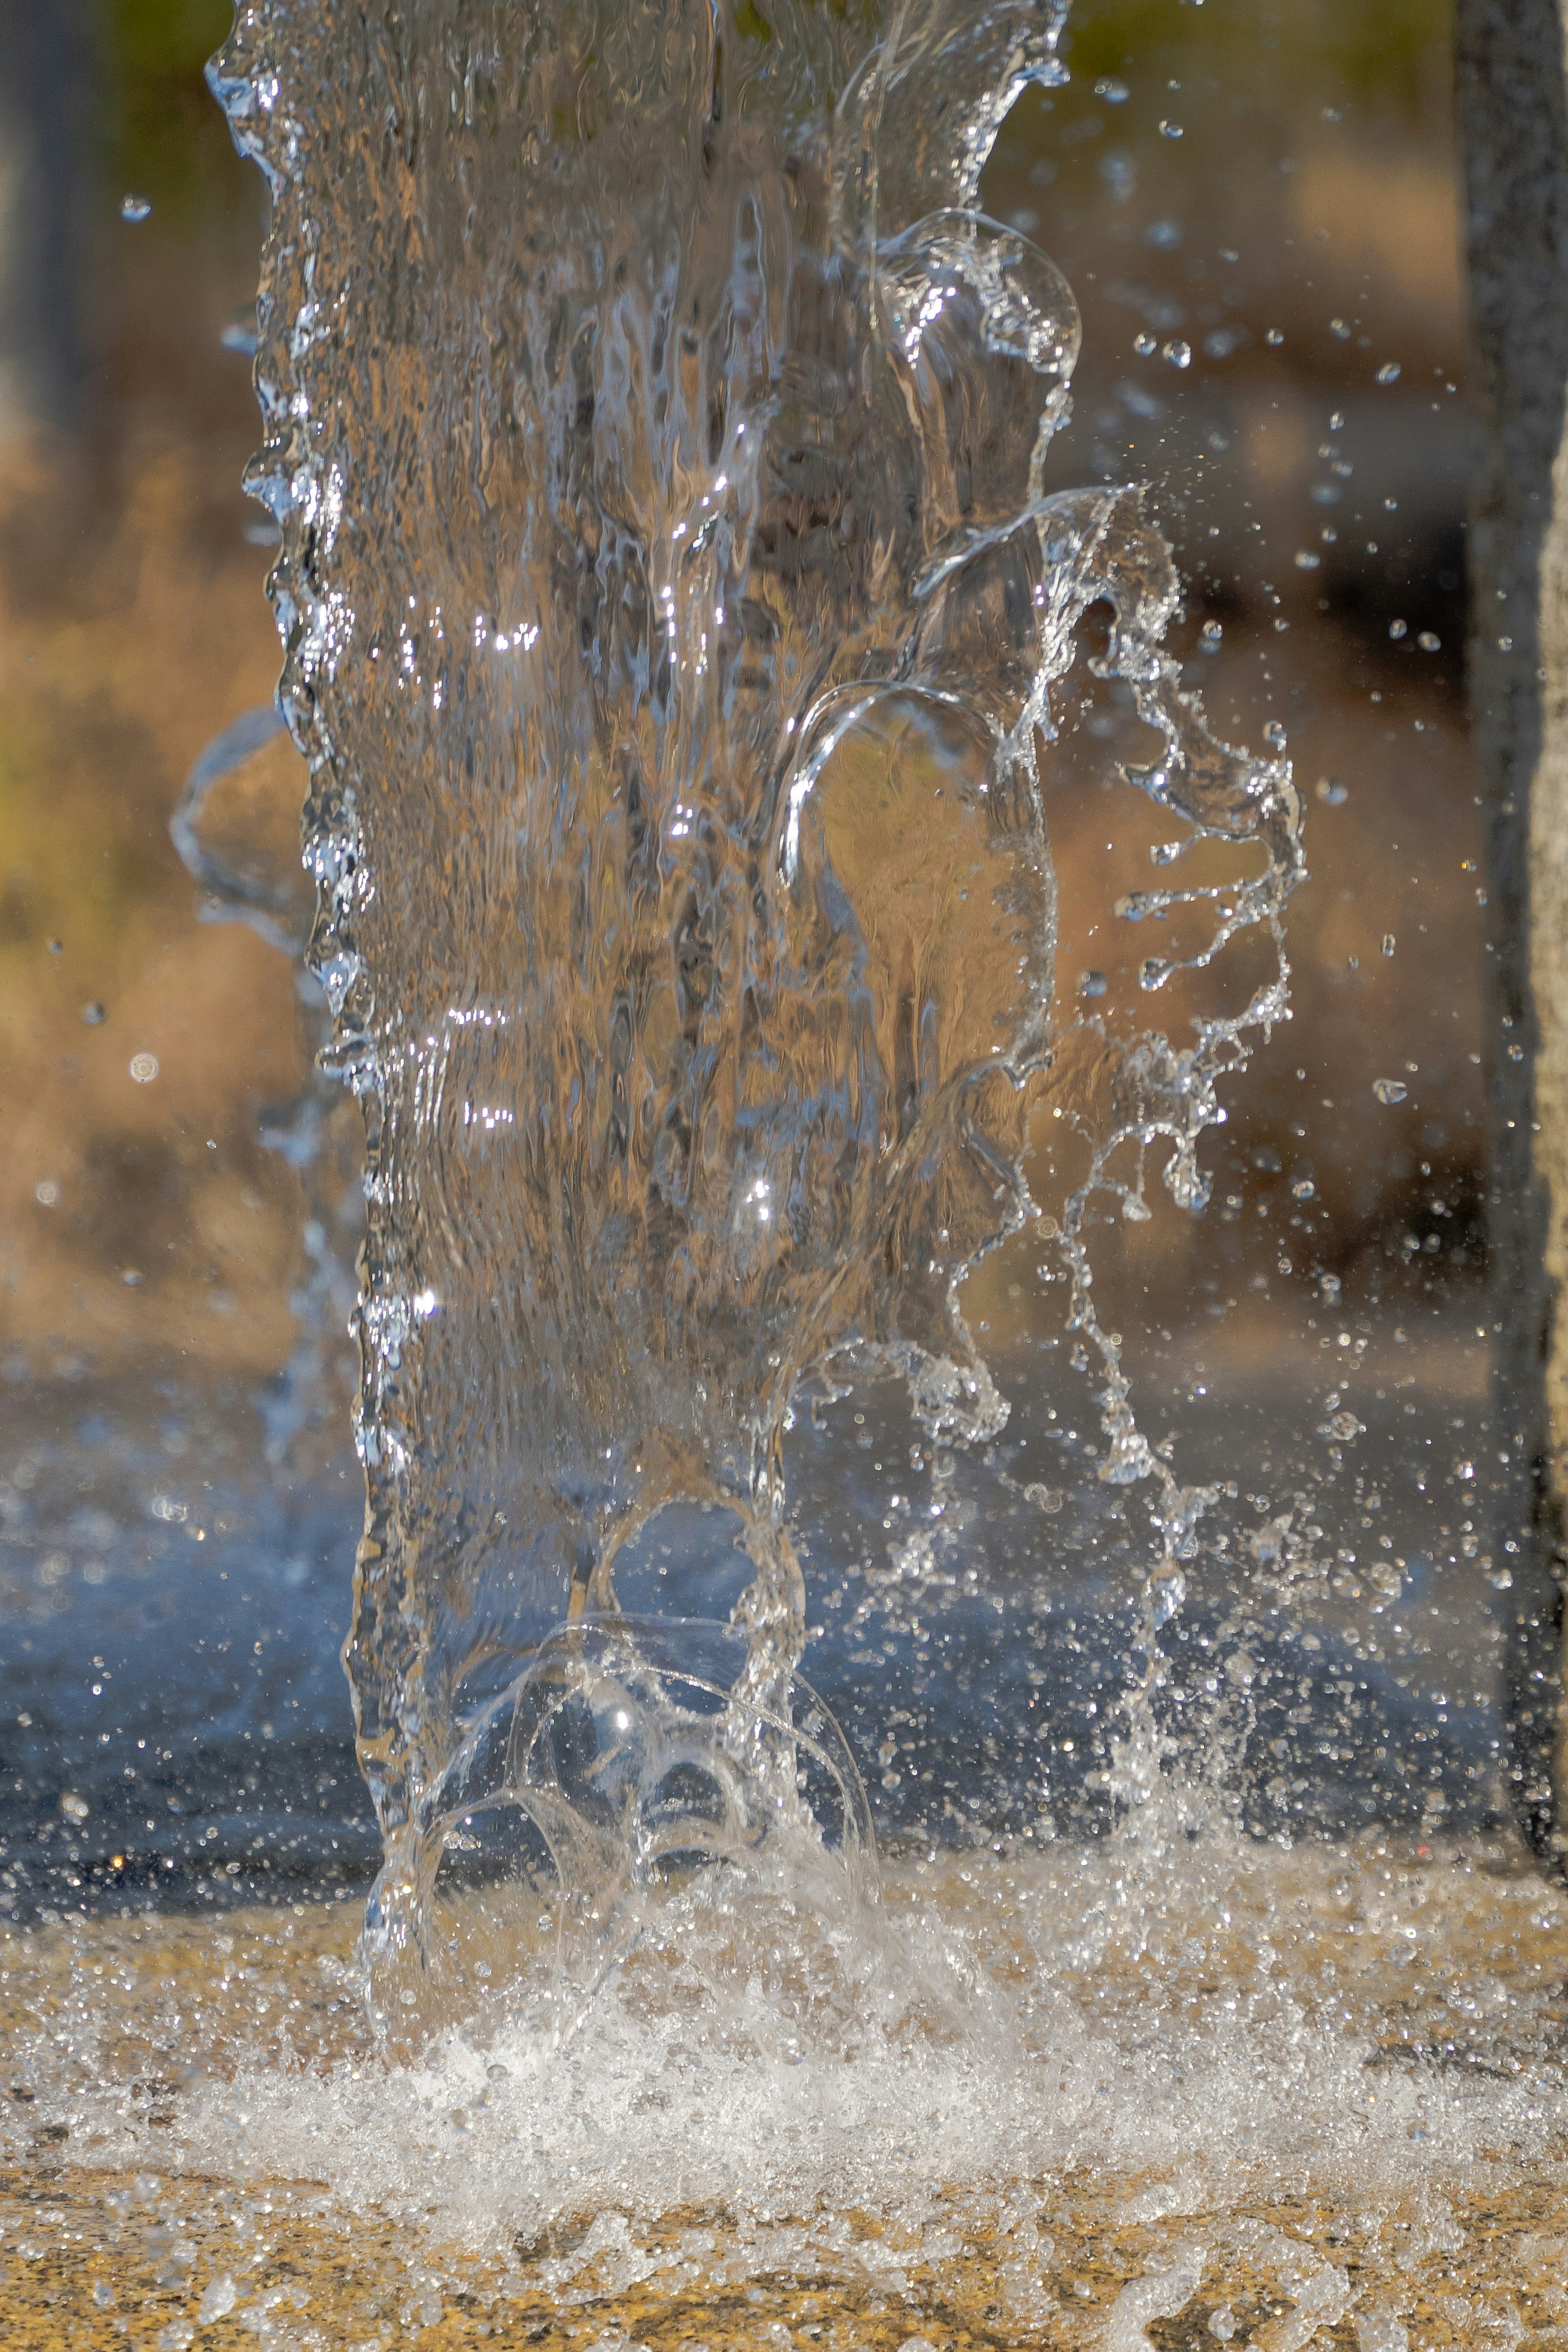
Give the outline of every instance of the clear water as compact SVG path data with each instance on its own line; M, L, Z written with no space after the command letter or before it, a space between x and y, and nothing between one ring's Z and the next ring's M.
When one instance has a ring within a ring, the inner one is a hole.
M1561 1908L1506 1833L1480 1313L1461 1246L1473 1001L1455 975L1475 914L1457 751L1408 575L1379 670L1309 625L1366 480L1368 561L1414 503L1373 406L1385 354L1334 326L1366 386L1300 391L1306 445L1273 477L1292 394L1229 388L1242 257L1159 184L1198 137L1205 57L1231 77L1202 151L1215 170L1246 82L1219 34L1128 87L1088 0L1067 37L1048 12L247 11L216 79L273 194L258 331L225 310L210 341L256 349L288 725L309 761L308 894L289 872L300 764L265 713L265 658L199 724L194 666L174 841L254 988L306 943L320 988L298 1016L326 1066L260 1121L304 1236L256 1415L128 1340L125 1380L65 1370L40 1309L14 1342L20 1451L6 1485L5 2017L5 2293L38 2341L455 2342L520 2330L589 2344L719 2341L1511 2344L1563 2325ZM251 1145L209 1113L225 1073L72 962L69 1020L150 1108L181 1086L209 1231ZM358 1801L338 1665L359 1482L331 1456L336 1328L359 1323L358 1443L369 1496L347 1661L376 1823ZM126 1222L104 1280L186 1344L153 1206ZM1411 803L1448 811L1408 884L1361 816L1384 776L1395 848ZM86 1187L60 1150L26 1175L40 1231ZM1352 238L1331 161L1306 148L1303 199ZM1259 264L1249 332L1261 363L1277 298ZM208 1318L259 1327L259 1276ZM1277 542L1252 552L1244 484Z
M319 897L309 959L333 1013L329 1059L362 1100L367 1132L357 1435L368 1493L347 1659L364 1767L388 1843L372 1948L423 1951L426 1895L456 1815L453 1765L490 1696L566 1618L616 1609L617 1556L671 1506L727 1510L752 1572L726 1614L749 1635L736 1703L779 1717L805 1639L805 1589L788 1529L782 1438L805 1389L849 1363L901 1373L927 1448L994 1441L1008 1413L960 1311L958 1287L981 1256L1028 1223L1066 1279L1066 1328L1093 1351L1108 1486L1153 1487L1148 1672L1205 1505L1139 1433L1115 1339L1097 1319L1089 1226L1105 1205L1146 1222L1145 1160L1184 1209L1207 1203L1199 1139L1226 1116L1215 1091L1287 1012L1282 910L1302 870L1291 771L1220 742L1161 644L1180 596L1168 550L1133 488L1056 488L1049 462L1079 340L1073 296L1043 253L978 211L980 171L1026 84L1059 82L1055 13L1029 7L893 10L885 27L792 14L775 26L673 9L414 15L375 37L332 14L252 11L212 70L215 89L273 190L256 370L268 436L248 478L282 533L270 588L287 652L281 706L313 775L304 839ZM1138 989L1209 982L1184 1045L1127 1007L1054 1016L1058 898L1039 767L1115 683L1129 688L1125 778L1166 820L1151 858L1192 878L1124 895L1118 921L1171 920ZM784 1777L757 1818L789 1797L787 1759L731 1726L731 1769ZM1022 1170L1031 1118L1049 1126L1038 1201ZM1159 1770L1138 1710L1123 1775ZM935 1562L942 1498L910 1554Z

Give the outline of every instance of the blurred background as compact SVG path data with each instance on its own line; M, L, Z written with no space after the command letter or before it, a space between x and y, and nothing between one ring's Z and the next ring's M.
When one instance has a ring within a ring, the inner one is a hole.
M297 960L309 913L295 851L300 764L282 736L211 776L175 846L170 824L204 750L270 698L279 656L263 591L271 527L239 488L258 428L248 373L263 185L236 157L200 68L228 28L227 0L0 0L0 1901L13 1908L362 1883L374 1848L339 1664L360 1505L346 1325L358 1232L357 1113L310 1069L322 1016ZM1468 423L1447 11L1442 0L1077 0L1063 52L1071 80L1016 108L986 175L989 211L1039 239L1076 288L1086 326L1072 423L1053 448L1051 484L1146 480L1190 589L1172 645L1221 733L1285 742L1307 803L1310 880L1290 908L1293 1011L1227 1097L1210 1210L1096 1234L1100 1320L1121 1332L1141 1424L1219 1493L1166 1645L1160 1719L1249 1827L1489 1832L1501 1818L1494 1608L1510 1571L1488 1523L1480 995L1487 923L1462 683ZM1021 1834L1108 1820L1147 1540L1139 1500L1099 1483L1096 1410L1037 1237L1024 1235L977 1270L963 1302L1014 1408L1005 1439L985 1461L923 1457L891 1389L871 1379L800 1423L792 1465L811 1589L812 1675L845 1718L886 1833ZM1116 1021L1149 942L1113 908L1147 877L1152 814L1111 772L1119 716L1111 696L1046 786L1062 892L1062 1017ZM945 1498L941 1544L911 1545L925 1480ZM1130 1006L1181 1034L1200 999Z

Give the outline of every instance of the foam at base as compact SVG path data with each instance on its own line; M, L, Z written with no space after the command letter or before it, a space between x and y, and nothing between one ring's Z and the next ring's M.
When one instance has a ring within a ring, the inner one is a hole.
M1354 2305L1364 2345L1444 2286L1523 2292L1568 2249L1543 2226L1541 2196L1568 2154L1557 1993L1568 1899L1532 1877L1449 1858L1398 1863L1384 1851L1107 1848L911 1861L891 1871L880 1911L855 1922L712 1871L659 1895L633 1949L568 2032L439 2043L416 2068L387 2065L344 2000L344 1915L253 1915L239 1937L147 1926L150 1940L187 1938L164 2015L145 1986L115 2015L112 1932L64 1929L10 1943L13 2021L30 2007L37 2030L16 2057L35 2096L5 2117L13 2137L68 2123L69 2155L132 2175L148 2210L199 2191L289 2231L395 2240L400 2262L488 2299L542 2296L552 2312L808 2270L820 2292L911 2309L931 2293L984 2292L1006 2314L1011 2340L1081 2340L1137 2347L1147 2321L1253 2279L1297 2332L1258 2336L1268 2352L1307 2343ZM151 2126L129 2075L155 2063L124 2038L130 2021L209 2064ZM279 1929L266 1981L258 1935Z

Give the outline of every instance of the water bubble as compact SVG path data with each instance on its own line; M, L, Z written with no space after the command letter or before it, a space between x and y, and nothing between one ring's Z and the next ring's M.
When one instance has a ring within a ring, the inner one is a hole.
M1352 331L1350 322L1340 317L1336 317L1330 321L1330 332L1338 340L1348 340Z
M1156 337L1145 331L1142 331L1135 336L1132 348L1140 357L1147 357L1152 355L1158 347Z
M1184 134L1183 126L1173 121L1162 118L1157 128L1161 136L1170 140L1180 140Z
M60 1187L53 1179L42 1179L36 1184L34 1194L36 1201L44 1207L52 1207L58 1204L60 1197Z
M1348 789L1341 781L1331 775L1324 775L1318 780L1315 788L1316 797L1328 805L1336 807L1343 804L1349 797Z
M121 1278L125 1286L134 1288L142 1286L144 1278L142 1274L139 1269L131 1268L124 1271Z
M1110 105L1120 105L1126 102L1131 94L1130 86L1122 79L1112 76L1100 80L1094 85L1095 94Z
M1441 639L1436 634L1429 630L1424 630L1417 635L1417 643L1420 648L1428 653L1436 653L1441 649Z
M1264 730L1265 738L1272 749L1282 751L1287 748L1288 737L1286 728L1281 721L1275 719L1268 722Z
M1381 385L1387 385L1395 383L1402 373L1401 363L1394 362L1384 362L1376 372L1375 382Z
M1377 1100L1387 1108L1404 1101L1408 1094L1408 1088L1404 1081L1388 1078L1379 1078L1373 1082L1373 1090Z
M88 1802L78 1793L73 1790L68 1790L59 1798L59 1811L71 1822L80 1823L89 1818L90 1808Z
M1314 551L1300 550L1295 552L1294 562L1296 567L1304 570L1314 570L1321 567L1321 557Z
M1395 950L1395 936L1391 933L1385 933L1383 937L1381 944L1384 957L1392 957Z
M1183 241L1184 233L1180 223L1170 219L1162 219L1152 223L1145 229L1144 239L1150 246L1162 249L1171 249L1180 246Z
M1267 344L1277 348L1283 345L1286 337L1282 329L1273 327L1266 331L1265 339Z
M1290 1189L1292 1196L1299 1201L1309 1201L1316 1196L1316 1183L1310 1178L1302 1178L1292 1182Z
M1223 625L1216 620L1209 620L1203 625L1199 638L1200 647L1205 653L1213 654L1220 649L1223 640Z
M131 1078L139 1085L150 1084L159 1076L160 1065L156 1056L149 1051L140 1051L131 1057L128 1066Z
M100 1002L90 1002L81 1008L79 1017L84 1025L91 1027L101 1025L107 1017L105 1006Z
M1079 992L1084 997L1096 998L1105 995L1108 989L1108 981L1104 973L1095 970L1088 970L1080 976Z
M1402 618L1397 618L1390 623L1388 630L1389 638L1394 641L1403 640L1408 635L1408 624Z
M1511 635L1504 635L1498 637L1497 642L1498 649L1504 654L1511 653L1514 642Z
M153 208L151 200L145 196L128 193L121 199L120 211L121 218L129 224L136 225L145 220L150 215Z
M1169 341L1163 346L1162 356L1168 362L1179 369L1184 370L1190 366L1192 358L1191 345L1186 341L1179 339Z

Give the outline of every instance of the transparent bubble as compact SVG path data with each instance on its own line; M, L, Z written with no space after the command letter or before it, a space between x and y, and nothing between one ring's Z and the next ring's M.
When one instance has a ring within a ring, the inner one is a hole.
M127 223L134 225L139 224L150 216L153 207L151 200L141 194L128 193L121 197L120 205L121 216Z
M1408 1094L1408 1087L1404 1081L1391 1078L1379 1078L1373 1082L1373 1091L1378 1101L1388 1108L1404 1101Z

